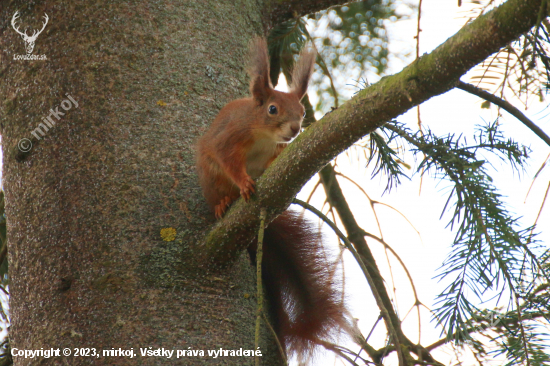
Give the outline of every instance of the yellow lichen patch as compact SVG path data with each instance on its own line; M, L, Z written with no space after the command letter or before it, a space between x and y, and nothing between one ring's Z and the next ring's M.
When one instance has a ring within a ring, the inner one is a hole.
M165 106L168 104L164 102L165 101L160 100L158 102L157 100L157 105L161 106Z
M171 241L175 240L177 232L175 228L169 227L170 228L165 228L161 229L160 234L161 238L165 241Z

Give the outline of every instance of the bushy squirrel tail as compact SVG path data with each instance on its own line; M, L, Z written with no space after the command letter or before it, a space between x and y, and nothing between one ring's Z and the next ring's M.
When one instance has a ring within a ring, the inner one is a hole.
M316 345L332 339L342 330L349 331L351 327L346 317L346 311L343 301L342 291L335 282L333 270L334 266L329 263L320 244L321 235L318 229L297 212L286 211L273 221L265 230L263 249L264 253L262 274L273 322L273 326L280 340L289 354L297 353L302 355L311 352ZM251 249L254 258L256 242Z

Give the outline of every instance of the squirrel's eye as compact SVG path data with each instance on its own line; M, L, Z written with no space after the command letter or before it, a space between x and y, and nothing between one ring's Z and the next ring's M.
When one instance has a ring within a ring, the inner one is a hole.
M273 114L271 115L277 114L277 107L273 105L271 105L268 110L269 114Z

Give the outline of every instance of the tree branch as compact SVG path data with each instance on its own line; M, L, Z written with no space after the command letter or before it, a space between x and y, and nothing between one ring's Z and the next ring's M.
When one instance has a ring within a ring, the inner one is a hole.
M217 223L207 235L203 252L208 261L218 266L230 263L246 248L259 222L260 207L267 207L267 222L271 221L288 207L292 199L309 179L332 159L355 142L390 120L419 104L456 86L459 78L471 68L530 29L535 25L541 0L510 0L499 7L468 24L430 54L424 55L396 75L384 78L374 85L357 93L355 97L311 126L289 145L257 182L256 195L247 203L240 199L236 202L225 217Z
M284 1L276 0L268 0L264 6L266 10L265 13L268 14L269 23L275 25L289 19L302 16L324 10L334 6L342 5L351 1L349 0L288 0Z
M528 127L532 131L550 146L550 138L547 134L528 118L518 109L508 102L482 89L470 84L460 81L457 83L457 88L465 91L477 96L490 102L502 108L515 117Z
M389 319L385 318L386 323L391 322L386 328L394 327L399 343L407 349L415 353L423 359L434 363L438 363L429 353L428 351L410 341L403 332L401 326L401 321L394 310L393 305L385 287L384 280L377 265L374 257L364 237L366 233L358 224L345 198L336 178L336 174L332 165L328 164L320 171L321 179L328 199L330 203L336 210L348 235L349 239L362 259L367 265L366 267L372 279L371 286L375 286L381 301L387 312ZM408 275L408 271L395 252L394 254L400 261ZM415 300L418 301L415 288L413 283L413 288L415 295ZM404 350L404 348L395 343L395 346ZM374 361L373 355L369 354ZM380 237L375 239L380 241ZM412 278L409 277L412 284Z
M350 209L339 185L332 165L328 164L320 171L320 174L327 198L330 204L335 207L347 233L350 241L367 266L366 267L373 281L369 285L374 286L380 297L380 301L388 314L384 319L386 322L388 328L395 327L399 343L404 344L406 338L401 329L401 323L393 308L393 305L385 287L384 280L381 275L374 257L367 244L363 235L364 231L358 225Z

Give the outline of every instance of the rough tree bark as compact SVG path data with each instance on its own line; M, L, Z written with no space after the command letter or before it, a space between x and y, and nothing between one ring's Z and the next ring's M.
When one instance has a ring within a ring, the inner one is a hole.
M15 1L0 4L0 63L0 111L8 228L11 289L11 347L20 349L63 348L132 349L139 354L139 347L193 350L252 348L255 306L253 269L234 240L252 234L260 205L269 205L271 218L288 204L290 197L267 183L274 182L293 193L332 156L385 121L432 96L450 89L461 74L534 24L541 0L510 0L501 18L483 17L481 26L473 26L463 43L451 41L438 56L425 56L404 74L384 80L317 125L297 142L258 186L259 199L246 207L240 203L217 227L218 246L203 246L201 239L213 222L202 198L194 170L193 143L225 103L248 92L243 60L249 39L255 34L264 34L274 22L320 9L338 1L296 1L182 2L168 1L115 2L106 0L58 2L46 1L28 3ZM40 364L156 364L251 363L253 359L227 358L214 360L201 357L170 360L137 356L97 360L89 357L27 359L15 357L16 365ZM22 38L11 28L12 15L19 9L22 28L38 29L46 12L50 22L37 40L34 53L47 55L47 61L13 60L13 54L25 54ZM279 354L265 331L263 364L276 364ZM235 261L221 271L203 265L206 257L231 257ZM49 114L57 123L38 139L31 134ZM59 107L68 94L79 104L66 112ZM17 147L22 137L32 140L34 147L24 154ZM362 128L342 126L352 120L360 121ZM56 119L49 110L57 108L65 114ZM433 74L441 72L437 79L424 78L424 71ZM317 151L319 159L309 158ZM253 225L242 225L245 218Z

